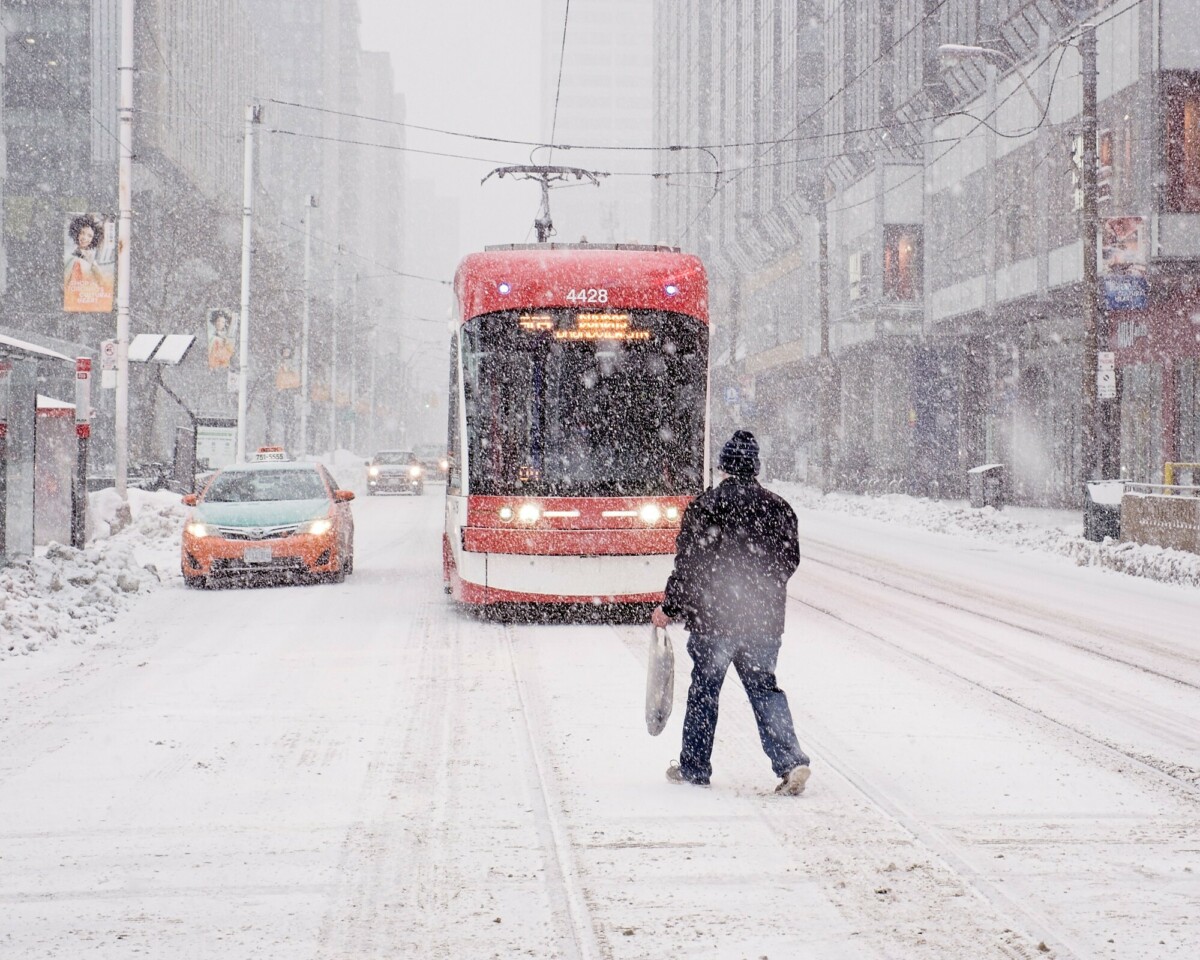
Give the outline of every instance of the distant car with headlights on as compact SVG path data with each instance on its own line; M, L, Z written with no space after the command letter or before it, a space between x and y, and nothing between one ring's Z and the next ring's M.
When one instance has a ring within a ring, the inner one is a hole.
M192 509L184 525L181 547L181 568L185 584L194 587L206 586L221 578L255 576L280 580L323 579L341 582L354 568L354 525L350 505L354 492L340 489L326 468L320 464L273 460L234 465L215 472L200 494L188 494L182 501Z
M444 446L437 444L425 444L416 446L415 452L425 471L426 477L430 480L446 480L449 468L449 459Z
M424 465L412 450L384 450L376 453L370 460L366 461L367 473L367 491L369 496L381 492L389 491L417 495L423 495L426 472Z

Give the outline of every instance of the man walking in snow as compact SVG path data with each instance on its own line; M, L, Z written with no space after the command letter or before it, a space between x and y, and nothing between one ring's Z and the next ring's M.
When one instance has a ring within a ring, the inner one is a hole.
M693 661L679 762L668 767L667 778L674 782L708 785L711 774L710 760L718 714L719 694L731 662L745 687L756 720L762 746L780 780L775 792L786 795L802 794L810 773L809 760L798 744L786 695L776 684L775 671L784 625L787 581L800 563L796 514L783 499L764 489L756 480L760 465L758 445L752 433L739 429L723 447L718 466L728 477L693 501L684 514L677 540L675 566L666 586L664 602L652 614L653 625L662 627L679 618L690 632L687 649Z

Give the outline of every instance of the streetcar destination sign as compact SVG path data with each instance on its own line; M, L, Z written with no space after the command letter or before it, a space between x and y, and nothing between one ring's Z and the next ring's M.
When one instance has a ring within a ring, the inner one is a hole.
M651 338L650 330L631 328L628 312L567 312L562 319L568 324L573 320L575 325L556 328L553 316L547 313L521 314L517 320L521 329L533 333L552 333L553 339L571 341L645 341Z

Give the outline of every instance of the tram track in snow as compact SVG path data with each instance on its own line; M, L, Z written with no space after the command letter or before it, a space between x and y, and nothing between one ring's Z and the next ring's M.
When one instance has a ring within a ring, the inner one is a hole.
M1084 960L1090 951L1063 932L1060 925L1040 907L985 876L985 870L958 841L938 827L923 820L875 778L842 759L848 752L835 733L806 719L802 739L819 764L844 780L850 789L878 811L880 817L914 840L939 866L905 873L906 883L919 885L921 902L930 906L944 897L938 910L967 910L963 923L980 922L981 936L994 935L995 941L977 943L975 956L1027 960L1045 956L1055 960ZM877 884L870 865L880 860L869 829L858 835L841 837L836 843L843 865L831 868L829 858L820 859L822 869L836 872L824 877L829 897L850 915L876 923L881 929L901 925L877 890L874 898L852 895L850 889L874 889ZM751 788L736 788L734 794L783 848L810 845L812 824L808 817L798 816L808 799L782 798ZM1012 929L999 922L987 934L987 921L977 916L977 908L965 907L960 893L953 892L956 884L990 906ZM721 735L732 736L745 756L754 757L760 750L758 739L750 726ZM645 664L645 645L640 638L626 633L620 637L629 654ZM676 659L676 701L687 690L689 673ZM727 683L722 702L732 693ZM880 954L886 953L886 945L879 943Z
M579 872L576 866L560 800L554 788L547 755L536 732L540 720L536 705L528 695L517 644L516 627L509 622L502 625L516 695L520 708L519 750L522 756L523 774L528 785L533 816L540 841L545 852L545 890L558 931L558 944L561 956L570 960L606 960L612 952L604 949L596 931Z
M1191 680L1102 649L1091 643L1023 623L1014 617L1005 617L983 611L976 606L950 600L947 596L962 596L963 592L958 585L939 578L918 575L890 564L877 557L846 550L836 545L814 540L809 542L828 550L868 563L877 569L883 569L905 578L927 584L937 595L929 589L915 589L879 575L868 574L848 563L843 564L805 554L803 562L822 566L906 595L967 614L1044 639L1200 692L1200 680ZM1165 650L1143 636L1133 641L1128 637L1117 634L1098 623L1077 621L1069 625L1074 629L1103 641L1125 644L1133 642L1141 649L1154 655L1182 661L1200 669L1200 656L1188 656L1177 649ZM1053 618L1055 613L1031 607L1026 616L1031 620L1045 620ZM982 602L1001 603L1005 601L1001 596L978 591L973 595Z
M913 612L889 605L878 596L880 587L960 615L998 625L1038 639L1058 643L1073 650L1190 690L1200 690L1200 684L1115 656L1045 630L1029 627L1011 618L991 614L834 563L809 558L809 561L872 584L872 595L840 587L848 601L902 624L906 634L916 631L985 662L1002 661L1004 667L1031 682L1064 682L1064 678L1013 657L1002 657L968 632L941 625ZM789 600L832 620L924 667L985 693L1016 709L1137 767L1151 777L1200 798L1200 770L1145 754L1107 737L1056 716L997 685L972 677L902 642L835 609L798 595L793 587L788 594ZM1195 726L1184 718L1165 716L1154 703L1132 704L1129 699L1099 692L1081 683L1071 683L1069 696L1098 710L1119 711L1138 709L1142 723L1159 735L1190 741Z

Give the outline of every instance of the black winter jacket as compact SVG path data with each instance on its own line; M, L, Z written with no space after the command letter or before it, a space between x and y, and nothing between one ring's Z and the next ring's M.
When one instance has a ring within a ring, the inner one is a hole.
M682 620L691 634L750 639L783 635L787 582L799 564L797 519L793 510L783 499L763 488L756 480L730 477L694 500L685 511L677 540L675 566L666 586L663 611L673 619Z

